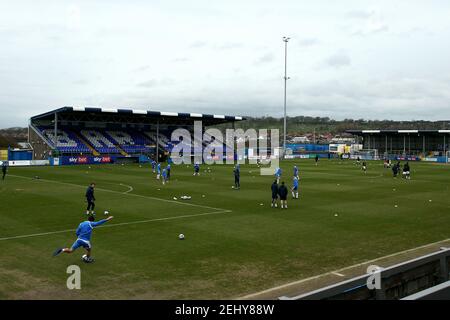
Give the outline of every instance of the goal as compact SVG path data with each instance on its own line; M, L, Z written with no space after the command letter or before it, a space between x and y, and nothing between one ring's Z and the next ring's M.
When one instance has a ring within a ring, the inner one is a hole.
M362 150L355 151L353 152L352 157L353 158L358 158L358 157L363 160L380 160L379 154L377 149L360 149Z

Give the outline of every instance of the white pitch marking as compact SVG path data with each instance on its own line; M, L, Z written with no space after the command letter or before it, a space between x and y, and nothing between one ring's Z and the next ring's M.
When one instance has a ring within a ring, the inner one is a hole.
M122 226L127 225L147 223L151 222L171 220L186 218L219 214L230 213L233 211L227 210L222 211L206 212L207 213L194 214L178 216L152 219L136 221L126 222L106 225L97 227L97 229L112 227ZM75 232L75 229L68 229L64 230L48 232L24 235L14 236L10 237L0 238L0 242L1 241L16 239L27 238L41 236L71 232Z
M161 201L165 202L174 203L181 205L191 206L196 207L222 211L227 209L222 208L218 208L207 206L177 201L164 199L150 196L141 195L133 193L123 193L119 191L117 191L106 189L96 187L96 190L113 193L121 194L125 194L129 196L139 197L144 198ZM51 183L73 186L84 188L86 186L71 183L56 181L54 180L44 179L40 179L36 181L41 181ZM16 177L25 179L34 180L34 178L16 175L7 175L11 177Z
M293 285L297 285L308 281L321 278L335 273L339 273L344 271L350 269L362 266L384 259L396 256L402 254L411 252L416 250L425 248L444 242L450 241L450 238L431 243L421 246L409 249L391 254L373 259L353 265L349 266L336 270L328 272L307 278L292 282L288 283L251 294L241 297L236 299L248 299L253 298L259 295L268 293L288 287Z
M133 187L122 183L119 184L122 186L124 186L129 188L129 190L122 193L125 194L126 194L133 191Z
M337 272L332 272L333 275L336 275L340 277L344 277L346 276L342 274Z

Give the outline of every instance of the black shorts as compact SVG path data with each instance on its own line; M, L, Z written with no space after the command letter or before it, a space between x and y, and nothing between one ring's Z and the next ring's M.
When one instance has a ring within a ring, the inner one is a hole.
M287 196L280 196L280 200L285 201L287 200Z
M278 194L272 194L272 199L274 200L278 199Z

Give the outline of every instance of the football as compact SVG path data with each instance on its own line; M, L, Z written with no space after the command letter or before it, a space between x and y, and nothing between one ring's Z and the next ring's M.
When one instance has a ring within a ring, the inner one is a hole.
M181 240L184 240L185 237L184 234L179 234L178 238Z
M105 210L104 213L104 215L109 215L109 211Z

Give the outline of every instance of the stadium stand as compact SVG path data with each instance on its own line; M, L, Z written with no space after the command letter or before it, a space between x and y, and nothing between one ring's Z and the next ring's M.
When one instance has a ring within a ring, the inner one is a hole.
M144 157L162 160L179 141L171 141L171 134L174 129L183 128L193 133L195 121L201 121L203 134L205 131L205 127L220 124L244 120L242 117L189 113L180 113L149 111L142 110L77 107L64 107L30 118L28 142L33 146L35 160L46 159L51 156L61 158L82 156L95 157L103 157L102 161L106 159L113 160L123 157L140 159ZM78 162L71 158L72 163L88 163L91 159L80 158ZM202 147L206 142L202 141ZM96 158L95 161L101 161Z

